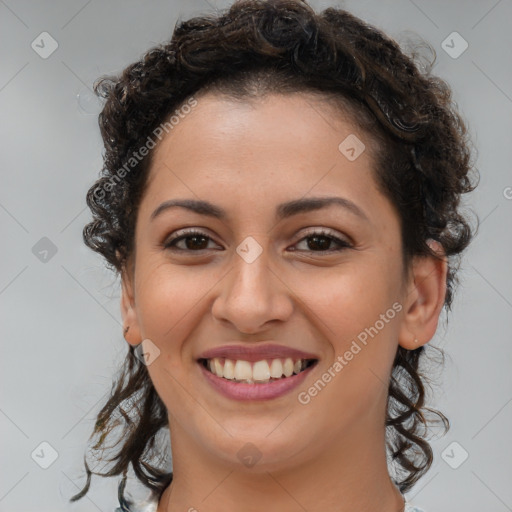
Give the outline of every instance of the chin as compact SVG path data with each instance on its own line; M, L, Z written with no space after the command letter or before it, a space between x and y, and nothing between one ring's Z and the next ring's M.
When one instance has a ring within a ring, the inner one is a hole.
M291 436L289 433L285 435L278 435L276 430L272 432L276 427L276 423L269 428L257 429L253 423L253 428L259 432L253 435L247 431L240 435L236 435L230 430L233 437L224 436L220 445L218 437L211 441L217 443L211 447L211 452L228 464L238 466L242 471L246 470L255 473L264 473L268 471L276 471L285 468L310 446L309 440L304 438L304 435Z

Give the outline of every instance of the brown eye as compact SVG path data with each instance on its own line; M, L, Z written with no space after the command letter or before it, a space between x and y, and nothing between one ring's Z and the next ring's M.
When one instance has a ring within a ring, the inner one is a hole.
M200 231L194 230L190 230L192 231L180 232L175 236L164 243L164 248L173 250L174 251L181 251L196 252L208 249L208 241L212 241L211 237ZM177 244L180 242L184 242L180 248Z
M308 252L338 252L348 248L352 247L350 243L334 235L330 231L320 230L321 231L316 231L309 234L298 242L307 241L305 251ZM332 249L331 246L333 243L339 247L338 249Z

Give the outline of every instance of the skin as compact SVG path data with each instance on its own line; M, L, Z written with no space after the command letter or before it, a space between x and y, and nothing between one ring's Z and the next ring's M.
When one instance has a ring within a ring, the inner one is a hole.
M156 390L168 409L175 479L162 495L157 512L198 511L204 512L265 511L402 512L403 498L391 481L386 467L384 427L388 382L397 346L412 349L428 342L435 334L446 291L446 260L429 257L416 258L405 276L402 262L399 217L389 200L378 189L372 173L371 138L351 125L347 117L308 94L271 95L255 102L235 102L210 92L197 98L199 103L156 146L147 187L137 215L134 256L122 274L121 309L129 343L136 344L149 339L161 353L147 368ZM221 396L204 378L195 359L207 348L238 342L254 345L268 340L316 354L320 361L300 387L279 398L266 401L241 402ZM397 302L403 307L308 404L299 403L298 394L313 385L350 347L357 335L374 324ZM351 200L365 213L367 220L338 205L301 214L276 222L274 208L284 201L312 197L337 196ZM179 198L206 200L226 210L228 218L222 221L181 208L168 209L151 221L151 213L164 201ZM185 227L195 227L211 238L178 242L179 253L161 245ZM349 161L337 147L350 134L355 134L368 147L355 161ZM247 263L235 250L250 235L263 249L257 260ZM236 453L250 441L262 456L253 467L244 466ZM352 245L344 248L326 238L320 248L308 236L322 228Z

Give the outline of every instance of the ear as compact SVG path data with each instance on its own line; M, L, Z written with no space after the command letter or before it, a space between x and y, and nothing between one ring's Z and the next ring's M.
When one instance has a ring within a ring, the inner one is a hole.
M417 257L413 263L412 274L404 306L404 318L399 334L399 345L408 350L412 350L429 342L435 334L438 324L439 317L446 297L447 261L444 250L439 242L432 240L428 240L428 244L440 258L429 255Z
M133 280L133 273L130 273L125 267L121 272L121 312L123 320L123 331L126 341L131 345L138 345L142 340L135 303Z

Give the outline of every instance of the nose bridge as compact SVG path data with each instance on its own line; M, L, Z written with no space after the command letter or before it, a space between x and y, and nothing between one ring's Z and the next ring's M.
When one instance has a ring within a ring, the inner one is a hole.
M249 332L257 329L268 321L278 319L284 320L291 313L292 307L285 287L272 268L271 253L269 249L263 246L252 237L248 237L237 246L232 262L233 268L224 282L223 287L213 306L213 314L219 319L228 320L241 331Z
M233 290L236 294L255 293L269 294L269 285L272 286L276 283L271 283L273 274L270 267L270 253L268 249L264 249L260 244L253 239L243 241L236 249L237 254L234 258L234 275L232 284Z

